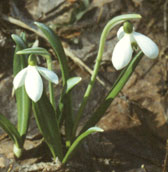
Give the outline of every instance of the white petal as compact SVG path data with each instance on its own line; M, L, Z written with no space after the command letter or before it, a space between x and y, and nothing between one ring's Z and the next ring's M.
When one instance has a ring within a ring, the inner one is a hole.
M37 67L38 70L43 77L51 82L56 83L54 84L58 84L58 76L52 71L46 68L42 67Z
M14 89L16 89L24 85L25 81L25 78L27 73L28 67L27 67L23 69L19 72L18 72L13 81Z
M158 56L159 52L158 46L148 37L140 33L136 32L133 33L134 38L136 41L138 45L141 49L144 54L148 57L152 59L156 58Z
M114 50L112 56L112 61L113 65L117 71L118 70L119 70L123 68L128 65L128 64L130 61L132 57L132 53L133 51L131 46L130 37L132 35L128 34L125 34L123 38L118 42L114 48Z
M121 26L118 31L117 33L117 37L120 41L121 37L122 39L125 33L123 27L124 26Z
M28 95L34 102L37 102L41 97L43 90L43 85L42 80L37 70L37 67L35 66L29 66L28 68L27 75L25 81L25 88Z

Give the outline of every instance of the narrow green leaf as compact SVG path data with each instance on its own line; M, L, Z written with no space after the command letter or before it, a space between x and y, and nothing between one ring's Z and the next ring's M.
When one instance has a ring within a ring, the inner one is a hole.
M15 76L19 71L27 66L27 60L26 62L27 56L26 57L22 55L17 55L16 52L23 49L27 48L26 44L25 43L22 38L17 35L13 34L11 36L14 41L15 41L16 45L14 56L13 63L13 75Z
M13 124L4 116L1 114L0 115L0 125L4 130L10 137L18 147L22 147L22 140L17 130Z
M58 114L58 118L63 115L65 118L65 124L66 140L68 140L68 142L71 142L72 138L71 139L72 135L73 121L72 113L71 96L70 92L67 94L65 94L67 87L67 81L69 78L69 72L68 65L65 53L63 47L59 38L50 28L43 24L38 22L35 22L35 23L45 36L47 40L50 44L54 50L55 53L58 58L60 64L62 75L63 86L63 90L59 101L59 105L57 109Z
M82 130L81 129L81 133L85 131L89 128L95 125L103 116L107 109L114 99L122 89L127 82L130 77L135 69L139 62L142 58L144 54L143 54L141 50L133 59L127 67L127 68L123 70L118 78L114 84L112 88L105 99L100 105L95 112L87 122L84 126Z
M86 131L76 138L76 139L70 147L67 152L65 156L62 161L63 164L65 164L68 160L73 152L77 147L79 144L84 139L89 135L96 132L103 132L104 130L98 127L93 127L91 128L90 128Z
M26 35L26 33L25 32L21 32L20 35L20 37L24 40L22 41L27 42Z
M81 81L81 77L74 77L69 79L68 79L67 83L67 87L65 93L66 94L70 92L73 88L75 86ZM66 117L62 115L64 114L60 115L59 114L59 118L58 121L59 125L63 123L63 121L65 118ZM69 128L73 128L72 127L70 122L68 127L66 127L67 131ZM62 105L62 101L61 103L59 103L60 108L58 109L65 107ZM66 144L68 148L70 144L71 146L71 142L67 142ZM58 114L61 112L57 112Z
M48 41L54 50L55 53L58 58L60 65L62 74L63 84L64 86L66 83L67 79L69 79L69 75L67 62L65 53L61 43L58 36L53 32L50 28L43 24L38 22L35 22L35 23L43 33L46 37Z
M65 94L66 92L66 94L75 86L81 81L81 77L74 77L67 80L67 86Z
M61 161L63 157L61 138L60 133L56 117L55 112L46 95L45 96L44 92L41 98L37 103L33 102L33 110L37 125L45 140L54 158L58 157Z
M25 90L24 86L23 86L19 88L15 91L16 97L17 106L18 116L18 123L17 129L18 127L18 132L19 132L22 138L22 143L23 145L24 141L27 131L29 123L30 116L31 102ZM24 42L22 38L17 35L14 35L13 33L12 37L16 44L15 52L14 56L13 65L13 73L15 77L17 73L27 66L27 56L25 55L20 55L16 54L17 52L18 51L23 49L26 48L26 44Z

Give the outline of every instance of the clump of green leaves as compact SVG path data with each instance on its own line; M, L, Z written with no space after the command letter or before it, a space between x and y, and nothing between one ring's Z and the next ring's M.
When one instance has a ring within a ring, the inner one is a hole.
M47 96L46 92L43 88L43 93L38 101L32 101L27 94L24 85L15 91L18 113L18 124L17 128L4 116L0 113L0 126L7 132L14 142L14 152L17 157L20 157L23 149L23 146L29 123L30 115L30 111L32 110L38 127L54 158L58 157L62 163L66 163L75 149L78 147L79 143L85 139L89 135L96 132L104 132L101 128L95 126L104 114L106 110L128 80L143 55L143 54L140 50L137 54L125 69L124 68L114 85L97 109L84 125L79 134L77 132L78 126L85 109L88 99L93 88L100 65L102 56L104 51L105 42L108 34L116 25L128 20L141 18L141 16L137 14L129 14L116 17L109 21L105 27L101 35L98 53L94 70L80 106L76 115L72 110L71 91L81 81L81 77L76 77L70 78L67 60L65 53L59 38L49 27L41 23L35 23L51 46L52 47L59 62L62 75L62 91L59 100L55 100L53 83L49 81L49 89L48 87L49 96ZM11 35L16 44L13 67L13 75L16 76L21 71L28 66L28 56L35 56L39 55L45 58L47 62L47 68L52 71L52 62L50 53L46 49L38 47L28 48L23 37L24 36ZM65 139L62 139L61 129L64 125L65 131ZM31 63L34 65L33 69L37 69L36 63ZM63 150L64 147L67 150Z

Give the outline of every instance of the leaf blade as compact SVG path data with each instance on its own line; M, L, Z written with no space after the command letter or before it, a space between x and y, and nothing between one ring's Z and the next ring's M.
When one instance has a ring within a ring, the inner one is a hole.
M62 161L63 164L65 164L70 157L70 156L77 147L81 141L87 137L89 135L95 132L103 132L104 130L98 127L93 127L91 128L90 128L79 136L77 138L73 143L69 149L68 150L63 160Z
M59 128L56 117L55 112L46 95L45 96L44 92L41 98L37 103L33 102L33 111L36 121L37 125L45 140L48 145L53 156L55 158L58 156L59 159L62 160L63 156L61 138Z
M38 28L41 30L52 47L55 53L55 54L58 58L60 65L62 76L63 85L63 89L59 102L58 111L57 109L58 119L63 113L63 115L65 118L65 127L66 137L69 143L70 141L71 143L72 137L73 120L72 113L71 96L70 92L67 94L65 94L65 93L67 86L67 81L69 78L69 72L68 65L65 53L63 47L59 38L53 31L52 29L41 23L37 22L34 23L38 26Z
M18 131L20 134L22 138L22 143L23 145L24 141L27 131L29 123L30 116L31 102L25 90L24 86L23 86L19 88L15 91L16 97L17 106L18 116L18 120L17 125ZM15 53L14 52L13 69L13 74L15 77L17 73L21 70L27 66L27 56L25 55L18 55L17 52L18 51L23 49L27 47L23 39L17 35L13 34L12 33L12 38L16 44Z
M0 114L0 125L4 130L10 137L18 147L22 146L22 143L21 138L19 133L15 127L4 115Z

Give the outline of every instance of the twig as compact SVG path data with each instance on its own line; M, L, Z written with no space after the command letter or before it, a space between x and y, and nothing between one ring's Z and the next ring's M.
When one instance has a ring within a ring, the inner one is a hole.
M1 18L6 21L13 24L23 28L31 31L35 33L41 37L42 37L46 39L40 31L40 30L37 29L33 23L31 25L33 26L29 26L30 24L29 25L19 20L9 16L7 16L3 14L1 14Z

